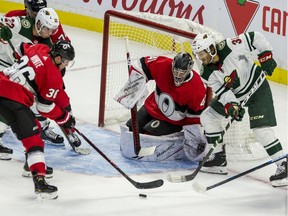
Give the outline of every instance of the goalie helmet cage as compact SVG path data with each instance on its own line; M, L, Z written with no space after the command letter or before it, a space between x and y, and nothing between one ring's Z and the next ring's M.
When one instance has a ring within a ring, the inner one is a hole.
M130 118L130 110L125 109L123 106L116 102L113 98L124 85L128 79L126 52L125 49L125 38L129 40L129 47L132 64L138 59L145 56L162 55L173 58L179 51L186 51L192 54L191 44L195 36L199 33L207 32L215 38L216 42L220 42L223 38L221 34L213 29L189 20L161 15L136 12L124 12L108 10L104 16L104 28L103 33L102 56L101 81L100 92L99 111L98 126L101 127L126 121ZM227 145L226 151L229 160L243 161L262 158L268 156L260 144L256 142L249 127L249 118L247 114L242 122L235 122L224 137L224 141ZM155 83L150 80L147 85L150 93L155 89ZM194 70L199 72L201 63L194 58L196 64L194 64ZM181 26L180 30L171 26ZM222 125L226 125L225 120Z

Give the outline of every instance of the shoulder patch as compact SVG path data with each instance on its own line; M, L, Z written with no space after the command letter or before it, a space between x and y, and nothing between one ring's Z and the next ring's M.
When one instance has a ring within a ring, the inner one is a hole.
M221 50L225 47L226 43L224 39L223 41L222 41L219 43L217 45L218 50Z
M31 24L29 20L24 18L24 19L21 20L21 23L23 27L28 29L29 28L31 27Z

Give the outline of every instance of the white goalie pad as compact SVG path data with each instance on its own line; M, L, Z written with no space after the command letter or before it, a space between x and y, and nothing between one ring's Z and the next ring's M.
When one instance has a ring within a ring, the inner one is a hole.
M141 150L147 148L151 147L156 147L154 152L150 155L143 156L135 154L134 150L133 133L129 130L127 126L121 123L120 127L121 131L120 148L121 153L123 157L136 160L145 161L167 161L178 160L186 158L183 148L183 142L184 136L183 132L174 133L170 135L160 136L154 136L142 134L139 134L140 141L141 145Z
M184 150L185 154L189 160L197 162L198 161L202 160L203 157L207 154L208 150L208 146L207 141L201 128L200 125L188 125L183 127L184 135Z
M135 104L137 104L141 105L149 94L149 92L146 85L146 77L142 74L134 70L133 70L130 75L128 80L124 86L113 99L122 105L126 108L129 109L133 108Z

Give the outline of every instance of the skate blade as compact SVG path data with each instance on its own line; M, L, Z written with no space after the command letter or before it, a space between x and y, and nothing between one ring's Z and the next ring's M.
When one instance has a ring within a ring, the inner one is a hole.
M200 171L204 173L216 174L221 175L227 175L228 173L227 168L225 167L213 166L215 167L202 167Z
M0 160L11 160L12 159L11 154L7 153L0 153Z
M283 187L288 186L288 178L286 178L279 180L275 180L271 182L272 186L275 187Z
M41 202L44 200L54 200L58 198L58 196L57 192L52 192L54 193L38 193L37 196L37 200Z
M64 142L60 143L55 143L49 140L43 140L45 144L50 145L57 147L61 147L65 146L65 143Z

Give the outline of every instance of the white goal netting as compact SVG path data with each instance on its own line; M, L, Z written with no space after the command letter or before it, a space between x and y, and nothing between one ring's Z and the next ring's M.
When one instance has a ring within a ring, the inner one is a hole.
M127 62L125 44L125 38L129 38L129 49L132 62L144 56L159 55L164 55L173 58L179 51L186 51L192 54L191 43L196 33L209 32L219 43L224 37L215 30L189 20L160 15L144 13L126 13L116 12L111 15L105 17L103 40L103 45L101 89L99 120L99 126L109 125L126 121L130 118L130 112L112 99L124 85L128 78ZM224 142L227 143L227 150L228 160L251 160L265 157L266 153L260 144L255 141L253 136L249 127L249 118L247 114L242 123L235 122L224 137ZM147 86L150 91L154 90L155 84L150 81ZM199 71L199 62L196 62L194 70Z

